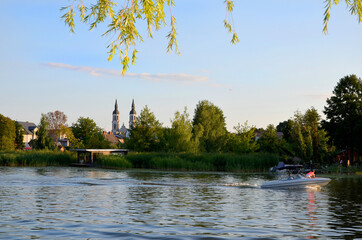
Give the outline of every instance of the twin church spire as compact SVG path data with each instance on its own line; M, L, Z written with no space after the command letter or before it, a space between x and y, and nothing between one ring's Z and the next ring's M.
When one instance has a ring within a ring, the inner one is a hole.
M120 123L118 107L117 99L116 98L115 104L115 108L112 114L112 133L115 135L122 134L126 134L128 130L127 129L124 125L123 123L122 127L120 127ZM129 116L129 128L131 128L135 126L136 118L136 112L135 107L134 100L133 98L132 103L131 110Z

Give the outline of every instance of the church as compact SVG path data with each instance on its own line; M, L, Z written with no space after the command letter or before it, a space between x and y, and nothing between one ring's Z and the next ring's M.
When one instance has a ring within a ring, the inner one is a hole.
M112 114L112 134L119 138L129 137L130 132L128 130L135 126L136 120L136 116L137 116L135 108L134 99L132 101L131 112L130 110L129 117L129 128L127 129L123 122L122 126L120 126L120 121L118 107L117 98L115 102L115 106L114 110Z

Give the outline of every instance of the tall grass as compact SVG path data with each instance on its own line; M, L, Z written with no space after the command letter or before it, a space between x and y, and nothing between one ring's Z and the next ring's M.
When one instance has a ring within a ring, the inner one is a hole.
M240 172L261 172L268 171L270 167L276 165L281 158L275 154L261 153L257 153L241 155L220 153L221 154L207 153L198 153L200 154L184 153L179 154L173 153L131 153L125 156L117 155L100 156L95 165L106 168L124 169L137 168L167 170L196 171L217 171ZM0 153L0 166L30 166L34 167L51 166L67 166L71 163L77 162L76 153L72 152L42 151L5 151Z
M62 152L46 150L42 151L36 151L0 151L0 166L14 166L12 167L23 166L39 167L46 166L67 166L71 163L77 162L76 154L72 152Z
M120 155L102 155L98 160L97 165L106 168L125 169L132 168L132 164L126 159Z
M115 155L101 157L100 164L102 167L115 168L138 168L149 169L172 170L195 171L217 171L240 172L261 172L269 170L270 167L276 165L280 159L277 155L265 153L257 153L241 155L235 154L221 154L203 153L197 154L185 153L181 154L163 153L132 153L124 157Z

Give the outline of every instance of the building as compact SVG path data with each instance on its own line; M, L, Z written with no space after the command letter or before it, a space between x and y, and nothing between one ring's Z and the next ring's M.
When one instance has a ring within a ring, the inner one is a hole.
M129 114L129 128L127 129L123 122L122 126L120 126L120 113L119 113L117 100L115 101L115 105L114 110L112 114L112 128L111 133L116 137L120 139L124 139L124 137L128 137L129 135L129 129L130 129L135 126L137 115L136 113L134 99L132 101L131 110Z
M36 139L37 137L36 132L38 131L38 127L33 123L26 121L27 122L15 121L22 126L24 130L24 134L23 141L25 145L25 148L31 148L29 144L30 141Z
M134 100L133 98L132 103L132 108L129 115L129 129L133 128L135 126L136 120L136 114Z
M115 104L115 108L112 114L112 131L111 131L114 135L119 134L120 130L120 121L119 117L118 104L116 99Z

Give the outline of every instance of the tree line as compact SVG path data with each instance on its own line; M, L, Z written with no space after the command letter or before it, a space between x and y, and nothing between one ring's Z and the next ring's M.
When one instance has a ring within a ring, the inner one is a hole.
M323 163L329 163L333 157L341 150L350 150L352 161L354 152L361 153L362 147L361 137L362 133L362 80L355 75L349 75L339 80L332 96L328 98L323 112L327 118L322 120L320 114L313 106L304 112L297 111L291 118L281 122L276 126L270 124L264 129L259 129L245 122L234 127L234 132L228 132L226 128L225 117L221 109L207 100L200 101L196 106L192 120L186 108L181 112L177 111L171 121L171 127L164 127L147 105L141 111L136 120L135 126L129 130L130 134L123 144L113 145L105 139L101 129L92 119L81 117L69 127L65 124L67 119L64 113L58 111L42 114L36 139L33 143L35 149L54 149L54 139L61 135L66 135L70 141L72 148L127 148L133 151L142 152L204 153L209 152L246 154L256 152L262 152L277 153L285 160L297 157L302 160ZM20 141L21 131L12 120L0 115L0 149L20 149L24 147ZM49 133L50 128L53 132L53 142Z
M349 159L353 160L353 153L361 154L362 146L362 80L355 75L349 75L339 80L333 92L332 97L328 98L323 112L327 117L323 121L320 114L313 106L304 112L297 111L291 118L281 122L276 126L270 124L264 129L259 129L245 122L234 127L234 132L230 133L226 130L225 118L221 109L207 100L200 101L195 108L193 119L188 115L186 107L183 112L176 112L169 128L164 128L147 106L141 112L136 121L135 127L130 130L130 138L126 140L126 147L132 150L140 152L158 151L167 152L230 152L243 154L255 152L262 152L277 153L285 160L297 157L302 160L323 163L329 163L340 150L350 150ZM357 163L359 158L357 155Z

